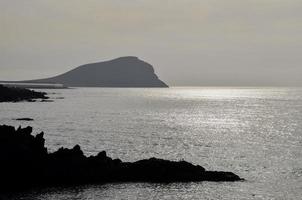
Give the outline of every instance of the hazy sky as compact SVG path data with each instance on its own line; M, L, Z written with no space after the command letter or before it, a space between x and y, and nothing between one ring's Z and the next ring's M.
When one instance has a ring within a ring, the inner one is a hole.
M0 80L14 80L47 77L61 73L82 64L106 60L121 56L134 55L152 64L160 78L171 85L302 85L302 0L0 0Z

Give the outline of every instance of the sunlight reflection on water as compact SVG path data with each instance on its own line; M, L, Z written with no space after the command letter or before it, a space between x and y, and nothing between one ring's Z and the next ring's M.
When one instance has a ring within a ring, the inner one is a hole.
M144 89L81 88L66 90L49 90L52 98L65 97L50 103L0 103L0 123L15 125L33 125L35 132L44 131L48 148L52 151L62 146L70 147L79 143L87 154L95 154L99 151L106 150L110 156L127 161L132 161L153 156L163 158L175 160L183 159L201 165L210 170L222 170L233 171L248 180L246 182L234 183L195 183L159 185L155 184L112 184L97 186L86 186L77 188L45 190L21 195L25 199L160 199L198 199L202 196L206 199L296 199L302 196L302 178L301 173L302 159L302 89L298 88L190 88ZM36 119L31 122L17 122L11 119L20 117L28 117Z

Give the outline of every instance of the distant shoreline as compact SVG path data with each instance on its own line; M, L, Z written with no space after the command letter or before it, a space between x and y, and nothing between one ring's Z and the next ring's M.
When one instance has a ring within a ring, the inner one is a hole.
M49 98L45 92L40 92L32 90L26 88L14 87L15 86L8 87L1 85L0 86L0 102L17 102L24 101L33 102L39 99L44 102L48 101Z
M38 89L67 89L69 88L63 85L64 84L48 83L33 83L27 82L29 83L22 83L12 82L6 81L8 82L2 81L4 82L0 82L0 85L2 85L6 87L16 87L21 88Z

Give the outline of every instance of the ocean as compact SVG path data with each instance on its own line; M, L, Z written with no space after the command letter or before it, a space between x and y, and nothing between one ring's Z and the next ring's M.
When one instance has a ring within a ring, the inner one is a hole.
M53 151L61 147L72 147L77 144L81 146L86 155L92 155L104 149L111 158L119 158L125 161L133 161L153 157L175 160L185 160L202 166L209 170L232 171L247 180L242 182L227 183L203 182L161 184L141 183L120 183L96 185L89 185L65 188L49 188L8 195L6 199L55 200L76 199L80 200L105 199L248 199L302 199L302 88L253 88L173 87L171 88L85 88L45 90L55 102L36 102L0 103L0 124L5 124L17 126L33 126L35 134L44 131L48 150ZM30 117L35 120L27 122L14 120L14 118Z

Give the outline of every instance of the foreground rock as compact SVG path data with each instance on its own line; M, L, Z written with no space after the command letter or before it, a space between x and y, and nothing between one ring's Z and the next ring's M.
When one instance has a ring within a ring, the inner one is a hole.
M171 161L154 158L152 158L131 163L122 161L118 159L113 159L107 156L105 151L99 153L95 156L85 156L80 147L77 145L71 149L61 148L55 152L49 153L44 145L45 141L43 137L43 132L35 136L31 135L32 131L31 127L14 129L14 127L4 125L0 127L0 186L0 190L10 190L21 189L33 186L49 186L65 184L92 184L96 183L117 182L176 182L199 181L239 181L243 179L231 172L223 172L207 171L202 167L198 165L194 165L184 161Z
M10 102L29 101L33 101L36 99L48 99L48 98L44 92L39 92L23 88L11 87L6 87L2 85L0 85L0 102Z

